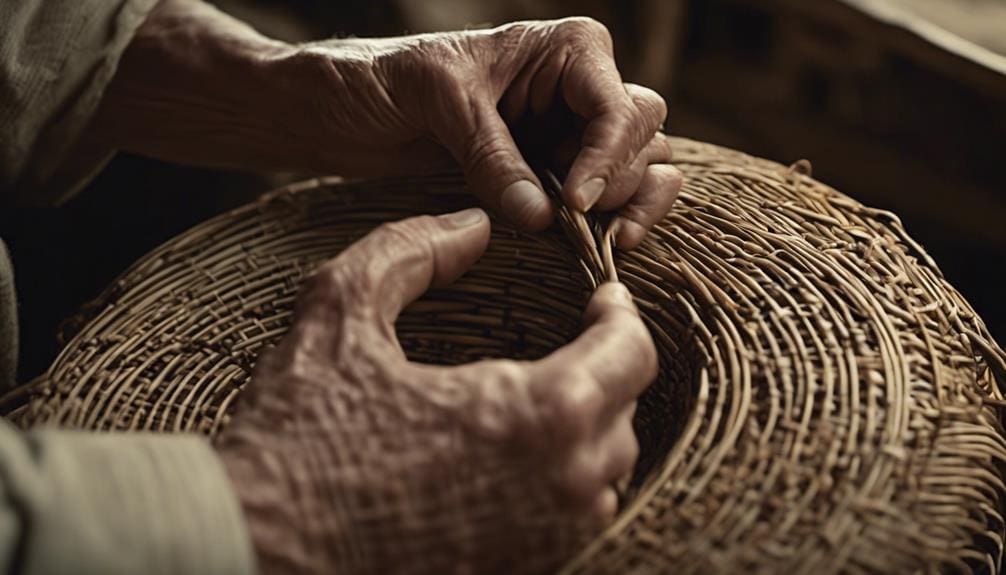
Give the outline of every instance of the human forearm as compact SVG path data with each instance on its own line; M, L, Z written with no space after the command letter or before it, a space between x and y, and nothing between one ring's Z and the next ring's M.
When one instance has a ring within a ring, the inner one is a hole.
M561 194L565 203L579 210L619 211L618 246L629 249L641 242L647 229L666 215L681 185L681 174L669 164L672 150L658 128L666 116L666 105L656 92L620 81L611 51L611 39L601 24L583 17L551 22L519 22L488 30L441 33L398 38L323 41L295 46L269 39L198 0L162 0L130 45L93 129L111 146L176 162L246 169L315 171L357 176L407 174L460 165L473 193L520 228L537 231L551 223L555 211L524 155L530 147L541 148L534 162L552 163L566 173ZM567 149L566 159L547 157ZM521 143L510 131L520 125Z
M161 0L137 33L123 57L92 126L92 136L119 149L181 163L232 168L274 170L319 168L297 127L304 125L309 102L308 94L296 86L294 47L265 37L244 24L198 0Z

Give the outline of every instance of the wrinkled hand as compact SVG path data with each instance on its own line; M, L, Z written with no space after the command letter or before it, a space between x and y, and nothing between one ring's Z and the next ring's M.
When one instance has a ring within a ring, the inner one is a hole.
M431 286L447 285L475 262L488 244L489 220L481 210L473 209L438 217L418 217L382 226L322 267L300 291L293 326L281 343L263 356L233 420L219 438L219 451L236 485L263 571L335 573L537 571L557 566L588 535L613 517L617 496L610 485L630 472L638 450L631 423L636 397L656 375L656 352L627 291L618 283L603 284L592 297L585 314L585 331L578 339L539 361L488 360L452 368L410 363L397 342L393 325L401 309Z
M321 72L304 74L314 87L304 87L317 95L308 117L313 119L320 165L337 166L341 172L364 174L407 173L460 163L473 192L521 229L540 230L550 223L554 211L527 159L541 167L555 167L568 172L562 192L565 203L578 209L618 210L623 220L616 240L623 249L637 246L649 228L666 216L681 186L681 173L671 165L671 151L667 138L658 131L668 114L664 100L650 89L622 83L613 58L611 38L603 25L585 17L556 21L515 23L490 30L442 33L399 38L331 41L304 47L299 56Z
M667 214L681 186L681 175L671 164L669 140L657 131L666 117L666 103L652 90L622 82L614 63L611 38L604 26L588 18L513 23L490 30L453 32L384 39L342 39L295 46L269 39L200 0L160 0L125 52L88 134L104 145L181 163L259 170L287 170L377 176L423 172L462 165L472 191L520 229L537 230L549 225L554 211L529 164L568 173L562 192L565 203L584 212L592 208L621 214L617 243L624 248L636 247L650 228Z

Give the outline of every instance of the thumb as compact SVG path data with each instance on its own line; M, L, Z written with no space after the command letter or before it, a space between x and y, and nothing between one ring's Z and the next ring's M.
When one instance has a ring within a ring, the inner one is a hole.
M452 282L475 263L487 248L491 227L487 216L479 207L438 216L419 216L381 225L321 268L317 274L328 288L323 290L338 300L339 308L374 309L388 325L392 324L403 308L420 296L431 287L443 286Z
M462 166L468 183L473 193L520 230L543 230L553 219L554 209L540 182L526 162L517 146L509 129L496 108L488 99L475 96L443 129L438 130L438 137Z

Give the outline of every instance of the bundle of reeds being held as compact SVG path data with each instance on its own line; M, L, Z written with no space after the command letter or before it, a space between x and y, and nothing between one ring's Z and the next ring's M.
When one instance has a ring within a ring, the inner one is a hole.
M687 181L675 209L635 251L608 253L610 238L594 223L564 212L563 224L544 234L520 235L496 220L490 250L474 268L450 288L432 292L410 307L397 324L400 341L413 361L460 363L487 357L538 358L575 337L584 304L596 283L616 274L631 290L660 350L660 377L640 400L636 424L643 452L618 520L566 566L568 572L902 572L931 569L998 572L1003 556L1006 443L999 415L1006 378L1006 357L974 312L892 213L866 207L809 177L803 163L790 168L706 144L676 139L676 162ZM219 432L261 349L285 333L298 284L312 269L379 224L430 209L455 210L474 202L457 175L356 183L321 180L292 186L196 227L145 256L99 297L94 312L43 377L2 401L11 418L24 427L44 422L91 429Z

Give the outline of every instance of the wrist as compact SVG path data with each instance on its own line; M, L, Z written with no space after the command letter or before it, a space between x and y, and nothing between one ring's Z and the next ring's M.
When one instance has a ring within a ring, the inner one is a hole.
M379 63L391 53L399 51L393 39L375 39L359 40L350 39L305 44L298 47L296 55L288 59L303 93L311 95L306 117L307 129L300 131L307 135L306 141L311 142L314 152L311 156L318 171L331 172L349 176L356 176L386 173L394 159L389 153L402 142L417 137L419 131L403 118L395 98L397 88L389 81Z
M162 0L136 34L124 54L92 125L92 135L116 148L179 163L228 168L289 170L302 168L302 155L285 145L297 136L289 131L289 115L305 108L291 78L284 75L296 47L266 37L205 3L192 0Z
M259 572L268 573L305 572L307 567L304 560L308 557L304 544L305 539L301 531L303 524L296 516L298 508L285 480L277 474L275 466L267 465L262 457L249 453L244 449L224 446L217 451L231 482L237 499L240 504L254 552Z

